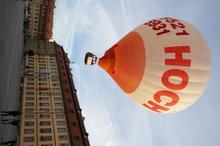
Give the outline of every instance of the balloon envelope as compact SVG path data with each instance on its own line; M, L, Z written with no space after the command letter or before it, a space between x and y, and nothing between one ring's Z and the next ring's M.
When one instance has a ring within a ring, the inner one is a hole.
M160 18L158 19L154 19L139 26L129 33L111 48L105 52L104 56L100 59L98 63L115 81L123 91L131 97L137 103L145 108L155 112L164 113L174 113L182 110L193 104L201 95L207 85L211 68L211 63L209 50L206 42L199 31L192 25L180 19L168 18Z

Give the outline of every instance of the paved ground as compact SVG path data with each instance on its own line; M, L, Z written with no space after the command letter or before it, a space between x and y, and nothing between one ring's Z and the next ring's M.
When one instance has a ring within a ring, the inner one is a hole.
M0 0L0 110L17 110L19 107L19 90L20 74L20 70L22 61L23 43L23 31L24 9L24 1L8 0ZM0 142L9 140L14 138L18 134L17 128L9 125L0 125Z

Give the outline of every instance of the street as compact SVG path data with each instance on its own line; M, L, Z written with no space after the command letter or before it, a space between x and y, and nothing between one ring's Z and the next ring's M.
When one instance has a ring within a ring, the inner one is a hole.
M1 44L0 53L0 106L0 110L19 110L19 92L20 72L22 60L23 46L23 32L24 10L24 1L8 0L0 0L0 46ZM14 139L18 135L18 130L16 126L6 125L0 125L0 142Z

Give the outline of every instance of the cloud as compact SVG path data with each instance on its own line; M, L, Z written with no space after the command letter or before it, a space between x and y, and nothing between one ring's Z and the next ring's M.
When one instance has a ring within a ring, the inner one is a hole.
M90 141L91 145L104 146L108 145L115 146L128 146L132 143L135 144L138 138L134 134L131 138L129 135L130 130L127 129L128 124L132 125L137 121L128 118L128 121L120 121L120 118L116 116L127 114L126 117L130 117L129 111L133 112L128 108L132 109L123 102L123 98L117 99L119 97L124 96L127 102L131 102L120 90L113 81L104 71L97 67L93 67L89 68L88 66L84 67L83 62L77 62L77 64L72 64L74 80L76 84L78 92L78 96L84 113L86 117L87 117L85 121L87 129L90 135ZM90 51L100 56L119 39L125 34L117 34L115 25L113 22L114 18L110 17L108 13L104 8L99 1L92 1L77 1L74 7L75 16L73 20L68 20L68 23L75 24L71 26L71 27L75 27L70 29L73 32L69 32L68 39L72 39L73 43L69 43L68 45L73 50L68 52L74 52L76 57L74 58L76 61L83 60L85 52ZM122 21L124 23L122 25L126 24L127 29L131 29L131 22L124 22L130 20L126 18L126 19ZM133 126L130 126L132 131L136 134L137 125ZM128 10L124 7L124 19ZM105 85L107 81L114 84L109 84ZM126 110L121 109L120 106L123 106ZM142 129L144 127L139 127L138 129ZM124 30L126 34L128 30ZM116 113L120 110L120 114ZM64 16L72 18L67 15ZM67 8L66 4L64 8ZM105 130L103 132L103 126ZM129 140L125 140L128 138L129 137ZM69 27L71 25L66 25ZM103 89L104 84L105 86Z
M209 42L211 42L214 69L212 77L210 81L211 83L219 81L219 74L218 61L219 47L218 38L219 30L216 25L220 22L216 14L215 21L211 19L215 13L219 13L218 4L207 1L197 2L187 0L176 3L172 0L168 1L152 0L142 0L138 1L126 0L115 1L83 0L74 1L69 0L58 1L55 20L54 35L55 40L64 46L72 58L77 63L72 65L74 79L78 92L78 97L83 110L83 113L86 117L85 124L88 131L91 145L100 146L158 146L165 146L169 145L180 146L185 145L189 146L194 145L217 145L219 141L217 132L220 128L218 114L220 109L218 103L218 85L212 84L208 88L203 97L194 106L183 112L172 115L167 115L163 116L149 112L144 109L137 106L120 90L112 79L101 69L97 66L87 66L83 65L84 55L87 51L93 52L99 56L102 56L104 52L135 27L141 23L156 17L171 16L183 18L197 25L204 32L208 34Z
M143 127L140 123L148 119L143 119L140 114L136 113L136 105L122 92L108 75L101 69L96 66L92 67L84 66L83 64L84 56L87 51L93 52L99 56L102 56L104 52L114 44L134 27L133 25L132 16L130 13L130 6L129 2L120 1L120 5L121 11L117 13L117 18L122 18L120 22L115 20L116 16L108 15L112 12L106 10L100 1L96 0L80 0L75 2L75 4L70 7L68 3L63 3L57 7L57 14L55 21L55 28L54 39L64 45L64 47L71 55L74 60L78 63L71 65L73 69L73 76L77 89L78 97L84 113L87 118L85 121L86 127L90 135L90 141L91 145L102 146L132 146L138 144L151 143L151 140L146 141L140 140L139 136L135 135L141 132L149 138L151 134L150 126L147 124ZM124 30L118 30L118 28L122 29ZM126 120L120 118L124 117Z
M77 15L75 13L78 9L74 7L73 3L68 3L68 1L57 1L56 4L54 19L53 38L59 44L63 46L65 51L69 54L71 54L72 50L73 49L68 46L72 46L74 41L75 26L76 24L74 23Z

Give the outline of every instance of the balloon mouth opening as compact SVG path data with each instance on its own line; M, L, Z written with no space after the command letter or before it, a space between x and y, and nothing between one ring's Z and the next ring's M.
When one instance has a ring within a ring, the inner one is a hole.
M93 65L97 63L98 58L95 54L88 52L87 52L85 56L85 57L84 61L85 65Z
M114 69L116 61L115 54L115 53L113 49L109 49L111 50L106 51L105 55L101 58L99 60L98 65L108 72L111 76L112 75L116 72L115 71Z

